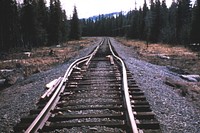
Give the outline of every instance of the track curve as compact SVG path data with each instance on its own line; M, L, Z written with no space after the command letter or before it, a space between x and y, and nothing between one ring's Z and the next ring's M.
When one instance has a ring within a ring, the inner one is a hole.
M91 54L73 62L63 77L59 78L51 83L53 84L47 92L43 95L38 103L38 109L30 111L30 115L21 119L21 122L14 127L14 132L72 132L115 132L131 133L129 132L138 133L159 133L161 132L159 124L150 108L150 106L146 100L144 93L140 90L127 69L124 63L114 50L111 43L108 38L104 38L102 41Z

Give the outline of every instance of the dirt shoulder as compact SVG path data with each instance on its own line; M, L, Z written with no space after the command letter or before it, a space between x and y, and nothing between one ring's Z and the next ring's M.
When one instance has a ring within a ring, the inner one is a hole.
M49 47L44 47L34 48L30 51L24 50L11 51L0 58L0 71L1 69L0 75L0 79L5 80L5 84L12 85L19 81L26 79L28 77L33 74L48 70L52 68L56 65L61 64L67 61L71 58L79 54L79 50L80 50L91 45L95 42L96 38L84 38L78 41L69 41L60 45L53 46ZM5 87L5 86L1 84L0 89L6 88Z
M186 74L191 74L200 75L200 53L196 52L194 52L182 46L174 46L166 44L149 44L147 48L146 42L142 41L133 40L129 40L122 38L117 38L118 41L132 49L136 59L147 61L147 62L161 66L165 66L171 71L178 76L180 76ZM187 98L187 100L188 100L196 105L200 108L200 102L199 104L200 98L200 82L188 82L190 81L182 82L178 82L172 79L167 78L163 80L167 85L171 86L174 90L175 91L182 96Z
M51 47L55 52L55 54L50 56L48 52L51 49L47 47L43 49L47 49L45 54L46 58L42 58L41 61L41 65L39 65L40 63L36 64L32 61L32 65L37 65L41 70L41 72L36 73L24 78L25 79L20 82L18 82L11 86L7 88L0 91L0 132L3 133L9 133L13 132L13 128L20 120L20 118L27 116L30 112L30 110L38 108L36 106L36 105L42 94L46 91L45 86L47 83L64 75L66 71L72 62L81 57L83 57L87 55L98 45L101 40L101 38L84 38L83 40L70 42L64 46L60 48L55 47L57 46ZM40 55L35 53L35 54L31 56L32 57L26 57L28 59L25 60L29 61L29 58L33 60L35 56L35 58L40 58L36 56L42 56ZM50 61L46 63L50 64L44 67L46 68L43 70L43 66L46 64L42 62L44 59L45 61L47 57ZM60 55L59 52L60 51L64 49L69 49L67 48L71 47L71 51L60 52ZM60 62L56 61L55 63L54 58L57 58L55 57L60 58ZM68 57L66 58L62 58L61 60L62 54L66 56ZM15 65L13 65L13 67L8 66L11 68L16 69ZM84 43L84 47L79 49L78 47L81 47ZM38 51L42 50L42 48L39 48Z

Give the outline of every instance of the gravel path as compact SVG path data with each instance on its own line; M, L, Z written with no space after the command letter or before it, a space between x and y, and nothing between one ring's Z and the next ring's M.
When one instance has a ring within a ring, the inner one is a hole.
M159 66L148 63L141 60L136 59L137 53L131 47L127 47L117 42L112 38L111 40L116 50L126 63L126 64L129 69L133 74L133 76L141 89L144 91L152 107L152 109L155 113L158 120L160 121L162 129L164 133L200 133L200 111L183 97L174 92L172 88L164 84L164 79L169 78L176 80L184 81L177 76L173 72L168 71L167 67ZM25 116L29 113L29 110L33 109L37 101L44 92L44 85L54 79L60 77L57 75L63 75L70 64L74 60L79 57L86 55L90 52L95 45L80 51L80 54L74 58L64 64L58 66L51 70L39 73L32 76L26 80L0 92L0 133L8 133L12 132L12 128L20 119L20 117ZM101 41L99 39L97 42Z
M65 72L71 63L76 59L84 56L89 54L92 50L101 40L102 39L98 38L95 44L89 47L82 50L80 50L79 55L71 59L67 62L56 67L50 70L33 75L24 81L14 85L2 91L0 91L0 133L8 133L13 132L13 128L16 123L20 121L21 116L26 116L28 115L30 110L35 108L37 106L34 106L37 102L40 97L45 91L44 86L51 81L56 78L60 77L60 75L64 76Z
M193 104L189 102L183 97L177 94L171 87L167 86L164 82L165 79L168 78L178 81L185 82L177 76L177 74L171 72L166 68L168 67L154 65L135 58L137 54L131 47L127 47L117 42L113 39L111 39L112 44L113 43L116 50L126 63L127 66L133 75L134 78L139 85L139 86L144 92L148 100L152 107L152 109L155 113L157 118L161 124L162 131L165 133L200 133L200 112Z

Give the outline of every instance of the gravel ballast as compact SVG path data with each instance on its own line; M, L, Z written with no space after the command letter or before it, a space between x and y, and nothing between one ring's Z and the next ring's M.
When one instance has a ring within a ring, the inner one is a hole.
M98 38L95 43L95 44L87 48L80 50L78 55L77 56L72 58L67 62L63 64L59 65L52 69L47 71L36 74L35 74L31 76L25 80L10 87L5 89L0 92L0 133L8 133L13 132L13 127L19 122L21 117L26 116L28 115L30 110L36 108L36 104L38 101L40 97L45 91L45 85L51 81L59 77L64 75L66 71L69 66L74 60L87 55L98 45L102 38Z
M185 82L181 78L172 72L168 70L168 68L164 66L157 66L135 58L138 54L131 47L127 47L123 45L111 38L111 42L120 56L122 57L133 76L139 86L144 92L157 118L161 124L161 126L163 133L200 133L200 111L191 103L177 93L169 86L164 83L164 80L167 78L173 79L178 81ZM0 133L7 133L12 132L12 129L15 124L20 121L20 118L28 115L30 110L35 108L38 100L45 90L44 87L50 81L63 75L71 63L76 59L83 56L88 55L91 51L100 41L98 38L98 41L92 46L84 49L80 51L79 55L75 57L70 59L69 61L50 70L36 74L31 76L27 79L0 92Z
M200 133L200 112L197 107L196 107L191 103L174 91L171 87L167 86L164 82L166 78L169 78L178 81L185 82L176 74L170 71L164 66L157 66L135 58L138 54L134 50L121 44L113 39L110 39L112 43L119 55L122 57L131 73L141 89L143 90L155 114L161 125L163 133Z

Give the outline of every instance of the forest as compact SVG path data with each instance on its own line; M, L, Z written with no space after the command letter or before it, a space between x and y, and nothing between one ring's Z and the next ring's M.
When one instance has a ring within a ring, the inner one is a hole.
M116 16L109 16L101 15L96 19L94 20L90 18L78 20L78 13L75 6L74 9L72 18L67 18L66 13L61 7L61 2L58 0L50 0L50 4L48 8L45 0L24 0L23 3L17 3L16 0L1 0L0 3L0 52L7 51L13 48L19 48L31 50L34 47L47 46L56 45L67 41L68 40L76 40L81 38L81 36L119 36L134 39L143 40L149 43L158 43L156 42L171 44L179 44L190 47L194 46L200 48L200 0L197 0L193 6L190 0L173 0L171 6L167 8L166 0L150 0L150 4L148 7L146 0L144 0L144 5L138 9L131 10L127 14L123 14L123 12Z
M1 17L0 26L0 52L4 52L13 48L20 48L26 50L30 50L34 47L46 46L57 45L63 42L65 42L69 39L79 39L80 35L79 31L79 22L76 7L74 7L73 17L68 21L65 10L61 9L61 4L59 0L50 0L50 4L48 8L45 0L24 0L23 3L17 3L16 0L0 0L0 19ZM76 33L76 35L73 34ZM69 27L74 27L72 28Z
M82 36L122 36L128 38L142 40L146 41L148 43L157 43L157 42L170 44L174 45L175 44L187 46L192 47L192 45L198 45L194 47L199 47L200 41L200 0L196 0L195 4L191 5L191 0L181 0L173 1L170 7L167 7L166 0L150 0L150 6L147 5L147 1L144 0L144 4L141 8L130 11L126 14L120 13L117 17L111 16L100 15L96 20L90 19L82 19Z

